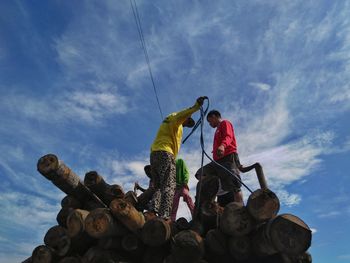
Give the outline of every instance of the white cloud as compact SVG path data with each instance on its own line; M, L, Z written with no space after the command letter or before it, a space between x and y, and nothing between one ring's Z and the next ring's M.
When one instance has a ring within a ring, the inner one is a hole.
M350 254L345 254L337 256L338 259L343 260L350 260Z
M256 88L261 90L263 91L267 91L271 89L271 86L269 84L256 82L250 82L249 85Z

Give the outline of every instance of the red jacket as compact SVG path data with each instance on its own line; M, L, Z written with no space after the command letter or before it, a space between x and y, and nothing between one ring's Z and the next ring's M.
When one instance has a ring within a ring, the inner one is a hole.
M225 148L224 155L223 157L228 155L232 153L237 153L237 145L235 136L233 126L230 122L226 120L222 120L218 126L215 132L213 146L213 159L216 160L220 159L217 155L217 150L220 145L223 144Z

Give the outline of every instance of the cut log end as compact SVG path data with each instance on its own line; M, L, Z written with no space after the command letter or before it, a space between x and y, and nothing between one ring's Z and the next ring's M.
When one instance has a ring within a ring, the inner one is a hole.
M265 221L270 219L276 216L280 208L280 203L278 198L275 193L268 189L259 189L255 191L249 196L247 203L247 207L248 211L256 221Z
M52 154L48 154L46 155L41 157L38 161L37 165L37 169L41 174L45 176L45 177L50 177L50 173L56 171L59 167L59 161L56 155ZM49 179L51 178L47 178Z

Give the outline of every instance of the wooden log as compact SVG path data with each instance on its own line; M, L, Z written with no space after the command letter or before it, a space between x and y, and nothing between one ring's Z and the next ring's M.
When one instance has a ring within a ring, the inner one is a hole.
M141 243L137 235L133 233L132 233L125 235L122 239L122 248L126 251L130 252L135 251L141 247Z
M64 208L69 208L78 209L82 208L82 204L78 199L71 195L68 195L64 197L61 202L61 207Z
M32 263L32 257L30 257L21 262L22 263Z
M109 186L106 190L104 194L103 199L104 199L106 204L110 204L111 201L115 199L117 199L124 198L125 194L123 189L120 185L114 184L113 185L109 185Z
M73 209L75 210L71 211L67 218L67 226L68 234L70 237L74 237L77 236L85 231L85 220L89 213L90 212L85 210L79 209Z
M259 189L255 191L249 196L247 203L247 207L248 211L251 215L256 221L266 221L276 216L278 213L280 207L280 203L278 198L275 193L268 189Z
M312 234L310 229L305 222L304 222L299 218L293 215L289 214L282 214L273 219L268 222L267 227L267 231L269 235L271 242L278 252L287 254L288 255L299 255L305 252L309 248L311 244Z
M208 232L210 229L217 228L219 223L219 221L223 213L224 209L224 208L218 205L216 201L212 201L210 202L206 202L202 204L200 211L200 220L203 227L204 233L204 234Z
M172 245L172 250L171 254L177 262L190 263L199 261L203 257L205 250L204 246L204 242L201 236L197 233L191 230L185 230L180 232L174 236L174 241Z
M311 231L307 225L299 218L293 215L289 214L282 214L272 219L266 224L262 225L255 236L253 244L257 254L258 253L268 255L274 254L273 252L281 253L292 256L296 256L300 255L306 251L310 247L311 243L312 235Z
M128 233L127 229L119 222L115 219L113 217L109 210L104 208L99 208L94 210L89 213L85 220L85 231L91 236L95 238L99 238L113 236L121 236Z
M123 237L119 237L115 236L116 237L110 237L102 238L98 240L98 246L103 249L110 250L121 250L122 248L122 241Z
M80 179L75 173L53 154L47 154L39 159L37 164L37 168L40 173L54 184L60 189L67 194L71 194L78 198L85 197L84 193L81 189L80 184Z
M171 234L171 228L168 222L160 218L154 218L154 219L147 221L144 225L141 231L141 237L143 242L147 245L152 246L154 247L159 246L165 243L170 240Z
M176 228L180 231L185 230L189 230L191 228L191 224L188 222L186 218L182 217L181 217L177 219L175 223Z
M84 184L94 193L99 197L102 198L108 187L109 186L105 181L101 175L100 175L95 171L90 171L86 173L84 179Z
M69 255L84 255L89 248L96 245L97 243L97 239L94 238L89 235L85 232L82 232L71 238L71 246Z
M231 256L235 259L241 261L249 259L253 254L253 252L250 238L247 236L242 236L238 237L230 237L228 241L228 249Z
M67 219L69 215L74 209L69 207L64 208L60 209L60 210L56 217L56 220L58 224L59 225L63 227L67 227Z
M39 245L33 250L32 255L32 263L52 263L55 257L52 249L49 247L45 245Z
M246 208L239 203L233 202L226 205L226 206L220 220L220 228L222 232L228 235L233 236L243 236L251 232L253 228L254 224L253 220L251 216L248 212Z
M53 252L59 256L65 256L69 252L71 243L71 240L66 229L60 226L54 226L49 229L46 234L44 238L44 243L51 248L52 248Z
M227 237L218 229L212 229L208 231L205 237L205 243L207 248L213 253L217 255L225 255L227 252L228 247L227 246Z
M143 210L147 210L148 206L149 203L152 198L155 191L155 188L153 187L149 187L142 193L138 196L137 197L137 204L136 206L137 210L141 211L142 212Z
M136 210L136 208L134 207L128 202L123 199L114 199L110 204L111 214L121 222L131 231L135 233L143 227L145 223L145 219L142 213Z
M94 200L89 199L87 200L83 203L83 205L82 209L85 210L90 211L94 210L98 208L106 208L99 203Z
M95 247L91 247L84 255L82 258L82 263L116 263L120 262L121 257L120 256L116 251L108 250L104 250L96 246Z
M125 194L124 199L125 200L131 204L132 206L137 207L138 200L136 195L135 192L131 191L129 191Z
M169 255L170 251L170 247L169 243L164 244L164 245L156 247L147 247L143 255L143 259L142 262L145 263L164 263L165 258Z
M76 257L66 257L62 259L57 263L81 263L81 262L80 258Z
M85 174L84 183L87 187L101 199L105 204L109 205L112 200L118 198L124 198L124 192L121 186L116 184L111 185L107 184L101 175L100 175L95 171L91 171Z
M67 166L53 154L47 154L39 159L37 164L37 168L40 173L49 180L61 190L68 195L72 195L82 202L88 199L93 199L100 203L103 207L107 206L81 182L79 177Z

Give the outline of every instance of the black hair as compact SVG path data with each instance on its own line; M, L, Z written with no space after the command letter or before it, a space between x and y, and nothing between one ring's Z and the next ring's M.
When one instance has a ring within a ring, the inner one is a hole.
M208 118L208 117L215 116L221 118L221 115L219 111L215 110L211 110L207 115L207 120Z

